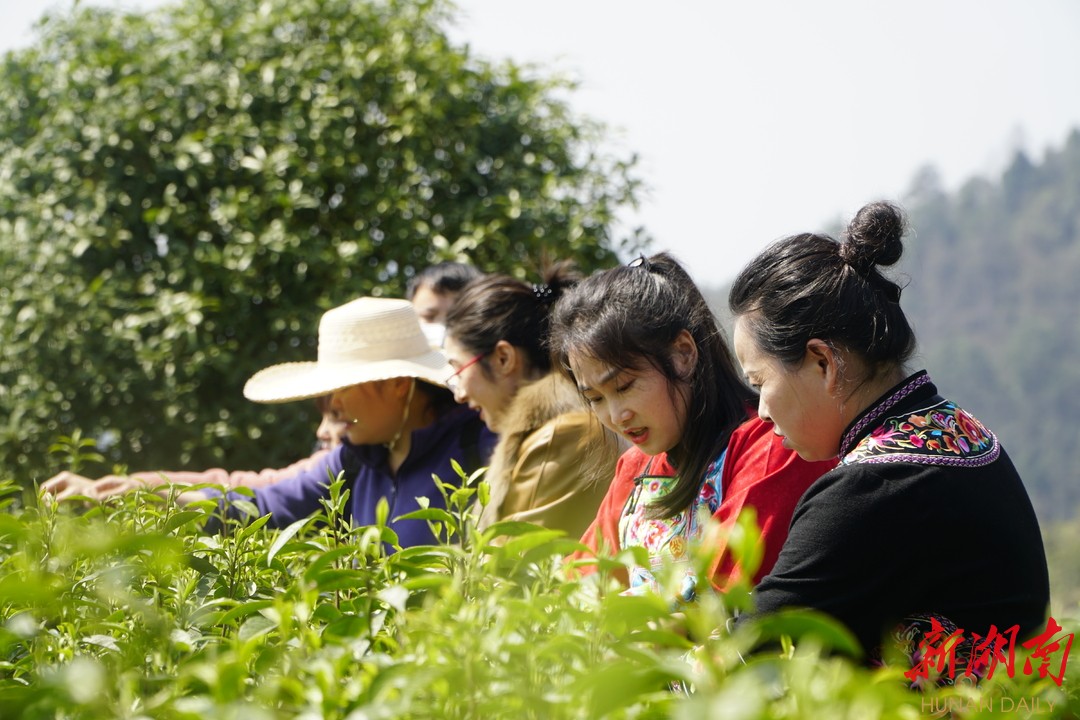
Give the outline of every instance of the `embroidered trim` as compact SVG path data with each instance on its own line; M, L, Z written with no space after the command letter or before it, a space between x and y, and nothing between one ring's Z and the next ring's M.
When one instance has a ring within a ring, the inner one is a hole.
M942 401L931 407L886 419L842 458L841 464L869 464L899 462L965 467L981 467L997 460L1000 454L1000 445L996 436L973 416L949 401Z
M661 590L653 572L665 563L672 562L687 566L672 608L692 601L696 596L697 579L689 563L689 547L701 541L703 516L713 516L718 511L723 495L722 476L726 449L709 466L698 494L690 507L669 518L648 518L647 509L651 502L669 493L678 480L678 475L668 476L649 475L652 465L651 459L643 474L634 478L634 488L627 500L619 524L620 547L624 548L637 546L645 548L649 557L649 567L635 565L629 568L630 587L623 594L636 595Z
M868 413L861 419L844 435L840 446L844 455L852 451L855 440L869 427L873 424L878 424L879 419L884 417L891 409L908 395L924 385L932 382L927 372L921 371L910 382L905 384L894 393L883 401L872 411ZM842 448L852 448L845 453Z

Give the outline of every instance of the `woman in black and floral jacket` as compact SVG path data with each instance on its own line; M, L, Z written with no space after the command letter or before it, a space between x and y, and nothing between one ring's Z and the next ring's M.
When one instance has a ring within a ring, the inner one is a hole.
M794 606L826 611L849 627L867 651L874 654L885 636L907 617L930 616L952 623L966 638L1013 631L1022 639L1045 627L1049 601L1048 574L1038 523L1022 481L996 436L972 415L941 396L925 371L909 374L903 367L915 349L915 337L899 303L901 288L877 269L895 263L902 254L903 215L893 206L879 202L863 207L849 226L843 243L814 233L784 238L758 256L737 278L728 300L735 319L734 348L748 380L759 392L759 413L790 448L809 461L838 457L840 464L815 482L802 497L777 564L754 592L758 614Z

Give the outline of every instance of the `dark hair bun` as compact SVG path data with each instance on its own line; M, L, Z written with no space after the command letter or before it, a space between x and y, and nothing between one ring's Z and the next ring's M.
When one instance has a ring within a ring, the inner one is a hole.
M904 215L898 207L886 202L874 202L862 207L849 224L839 249L841 258L848 264L861 273L869 272L875 265L888 266L897 262L902 255L903 247L901 240L906 226Z

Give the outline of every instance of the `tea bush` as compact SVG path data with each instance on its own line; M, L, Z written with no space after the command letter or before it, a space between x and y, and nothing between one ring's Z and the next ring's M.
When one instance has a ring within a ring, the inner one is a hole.
M445 487L449 510L430 508L414 513L449 533L452 544L391 551L396 540L383 511L376 526L351 528L341 520L349 489L338 480L320 514L276 532L264 527L265 518L226 522L221 535L206 535L203 527L220 509L211 501L181 507L154 493L141 492L99 503L53 503L5 482L0 493L0 718L330 718L372 720L383 718L915 718L948 707L955 717L981 717L1000 712L1002 698L1040 702L1038 717L1076 717L1076 674L1072 671L1061 686L1033 675L997 676L981 686L918 693L908 690L900 669L869 670L844 655L851 636L824 618L796 611L728 632L726 620L751 597L743 584L723 596L708 592L676 618L663 593L636 597L621 596L610 572L633 559L630 551L601 564L598 575L567 578L561 559L579 543L535 526L506 522L479 534L465 508L486 486ZM751 564L755 530L748 516L734 530L728 545ZM674 591L676 572L660 579ZM710 558L696 557L700 574ZM693 691L673 691L673 682Z

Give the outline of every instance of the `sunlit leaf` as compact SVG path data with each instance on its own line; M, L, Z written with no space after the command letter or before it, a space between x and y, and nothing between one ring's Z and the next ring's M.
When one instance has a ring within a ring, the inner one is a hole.
M250 640L254 638L262 636L276 628L278 623L261 615L255 615L244 622L239 631L239 636L241 640Z
M302 529L311 522L311 518L304 518L295 521L285 528L280 531L271 545L267 555L267 565L271 564L274 558L289 541Z

